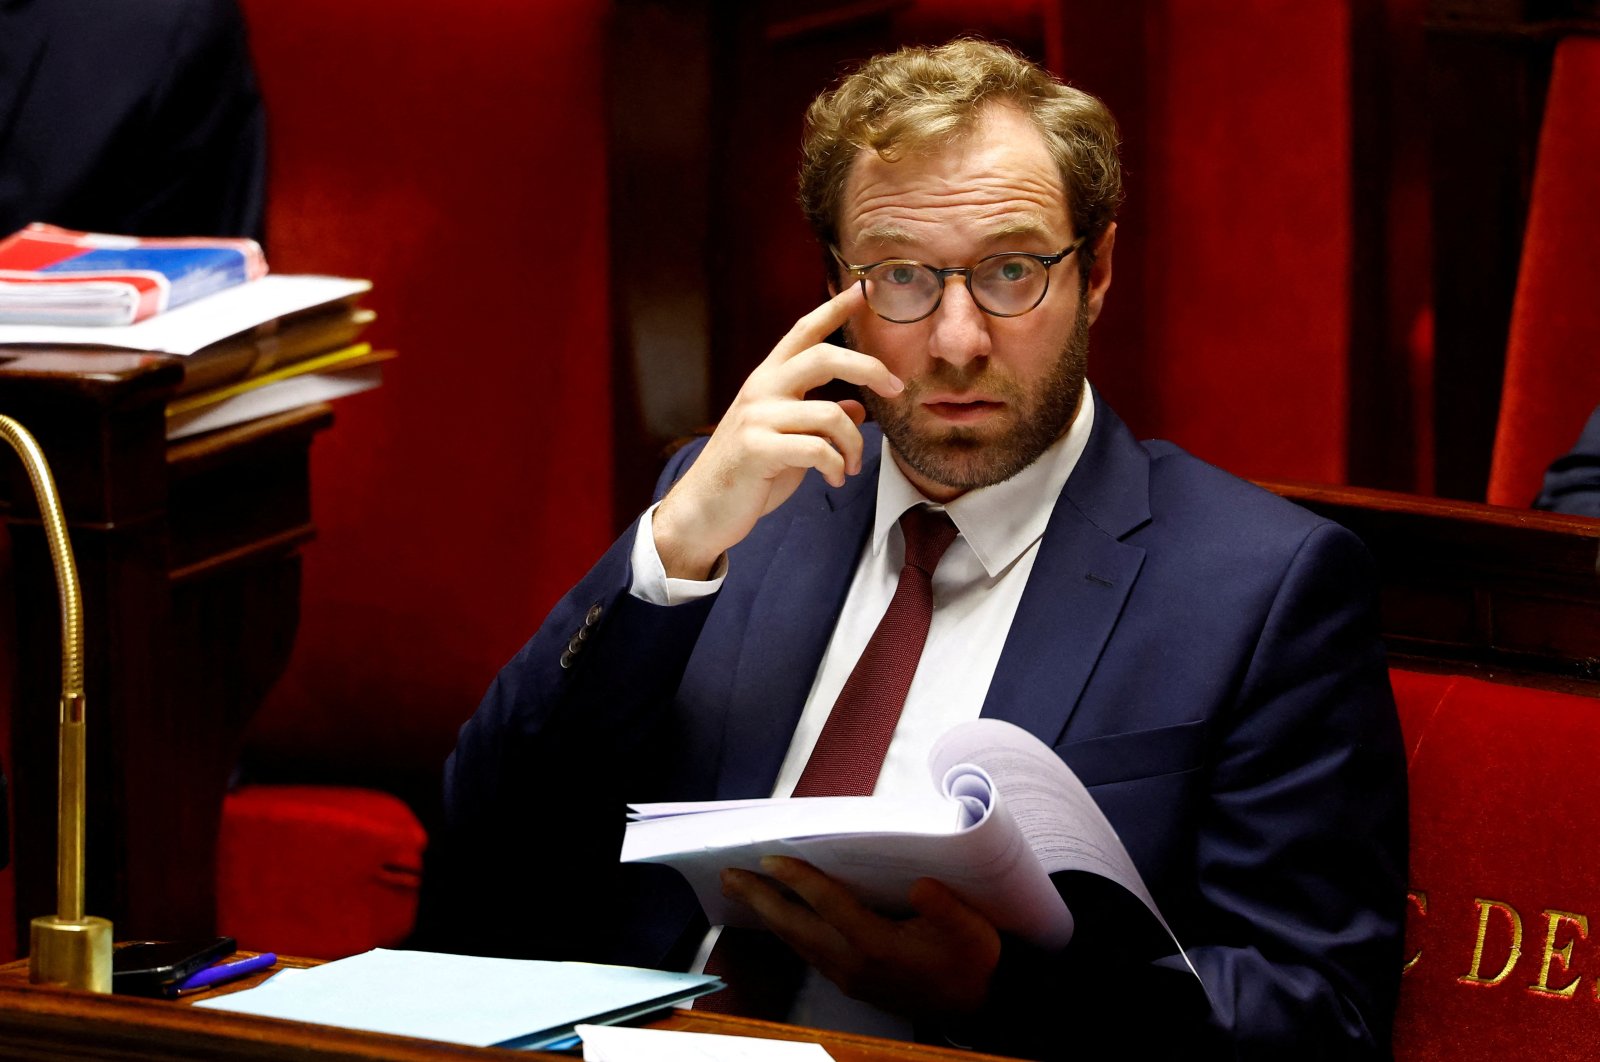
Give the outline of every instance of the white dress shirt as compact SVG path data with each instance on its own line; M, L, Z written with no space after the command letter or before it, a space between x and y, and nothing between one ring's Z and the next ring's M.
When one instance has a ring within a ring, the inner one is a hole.
M968 492L944 506L960 533L939 564L932 580L934 608L927 640L874 792L883 795L927 794L934 785L926 762L934 741L954 725L978 717L1054 504L1086 446L1094 418L1094 402L1086 384L1079 410L1067 432L1031 465L1007 481ZM929 502L905 477L886 442L879 476L874 525L773 789L773 797L787 797L797 784L835 700L893 598L904 556L904 540L897 521L907 509ZM789 1018L796 1024L904 1038L911 1032L908 1022L844 996L831 982L810 970ZM635 596L659 604L679 603L719 589L721 577L704 582L667 579L654 546L650 509L641 521L632 554ZM697 969L709 952L714 933L702 948Z

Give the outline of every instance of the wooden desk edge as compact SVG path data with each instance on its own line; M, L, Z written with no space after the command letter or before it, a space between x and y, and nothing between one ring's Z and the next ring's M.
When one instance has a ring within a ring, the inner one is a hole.
M0 967L0 1043L6 1044L7 1058L32 1059L70 1058L175 1060L202 1057L218 1062L369 1062L437 1062L452 1059L544 1059L570 1061L575 1056L494 1048L482 1048L190 1007L190 1003L253 987L280 969L318 966L318 961L285 957L271 970L187 999L172 1001L123 996L103 996L29 984L26 959ZM997 1056L803 1028L737 1017L676 1010L650 1024L654 1028L820 1043L837 1062L911 1062L948 1059L969 1062L1006 1062Z
M315 403L170 442L167 451L168 466L186 475L202 468L210 467L243 449L284 445L286 440L307 439L331 426L334 419L333 407L327 403Z
M273 1060L436 1062L442 1059L557 1059L563 1056L492 1048L479 1048L191 1007L193 1002L254 986L278 969L316 964L287 958L271 971L188 999L172 1001L115 995L100 995L29 984L26 960L0 967L0 1042L7 1044L8 1057L33 1058L181 1059L207 1058L219 1062L251 1062ZM31 1048L39 1054L15 1054Z
M1588 517L1361 487L1293 481L1262 481L1255 484L1288 500L1307 506L1397 515L1439 523L1452 522L1498 528L1550 533L1600 541L1600 520Z

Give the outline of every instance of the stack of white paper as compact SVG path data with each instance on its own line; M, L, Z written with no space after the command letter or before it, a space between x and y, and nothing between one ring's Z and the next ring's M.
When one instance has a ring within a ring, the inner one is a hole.
M814 1043L751 1037L633 1028L607 1027L584 1025L577 1030L582 1039L584 1062L832 1062L832 1056L821 1046Z
M129 326L0 325L0 346L23 345L107 347L185 355L195 354L207 346L268 321L370 291L370 281L314 275L273 274L250 283L230 288Z
M760 925L752 911L721 895L720 872L729 866L760 873L763 856L778 855L802 859L851 889L864 904L892 915L911 913L906 895L920 876L939 879L998 927L1052 950L1065 946L1074 933L1074 918L1049 876L1061 872L1092 873L1116 883L1143 903L1169 938L1169 928L1115 831L1081 781L1050 748L1021 728L997 719L982 718L953 727L935 745L928 758L932 785L925 797L844 797L635 804L623 843L623 861L664 863L678 869L693 887L711 924Z
M477 1046L533 1048L571 1037L576 1024L626 1021L719 989L722 982L712 976L592 964L492 958L380 949L306 970L284 970L255 989L194 1003L198 1007Z

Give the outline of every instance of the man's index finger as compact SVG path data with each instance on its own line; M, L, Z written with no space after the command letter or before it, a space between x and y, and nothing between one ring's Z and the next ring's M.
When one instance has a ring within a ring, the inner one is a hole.
M851 318L864 304L864 296L857 284L851 284L832 298L801 317L772 351L771 360L778 362L786 361L802 351L820 343Z

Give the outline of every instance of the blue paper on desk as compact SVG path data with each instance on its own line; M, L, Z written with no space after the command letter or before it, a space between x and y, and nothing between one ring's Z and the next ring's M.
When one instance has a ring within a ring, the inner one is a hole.
M379 949L305 970L285 970L255 989L195 1002L200 1007L477 1046L535 1048L569 1036L577 1023L606 1024L629 1020L718 989L722 983L713 976L581 963L487 958L447 954Z

